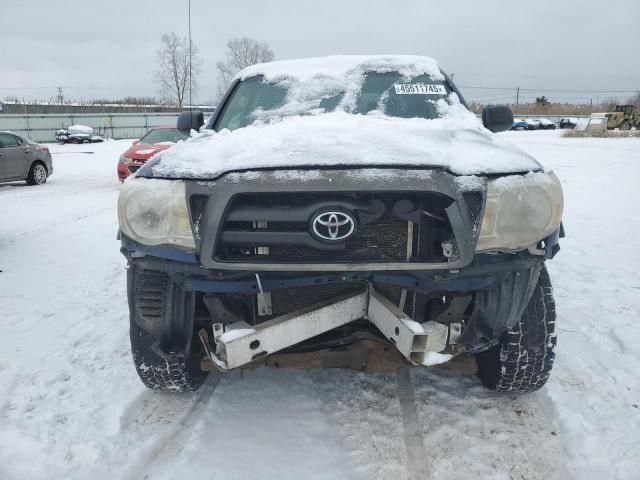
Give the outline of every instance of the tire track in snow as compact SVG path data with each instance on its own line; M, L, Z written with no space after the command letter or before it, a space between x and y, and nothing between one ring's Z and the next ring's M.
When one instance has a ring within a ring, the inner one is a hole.
M406 462L407 478L410 480L417 480L426 478L427 465L425 461L426 455L424 447L424 438L418 422L417 410L415 394L415 390L412 382L410 369L405 367L399 370L396 377L397 381L397 389L401 410L406 457Z
M174 440L182 433L192 428L198 415L205 409L212 397L220 380L220 376L210 375L199 391L193 394L195 398L187 408L171 424L164 427L159 435L157 429L153 429L154 442L145 446L144 451L137 453L139 460L120 478L134 480L145 478L148 467L154 463L162 454L174 455L180 452L180 448L170 453L169 448L174 444ZM140 427L136 430L123 432L133 434L132 442L137 443L140 437L144 437L145 427L158 423L166 415L176 416L174 412L170 412L174 403L167 405L167 397L171 397L179 402L183 398L177 395L154 392L154 407L145 415ZM145 413L144 399L140 400L142 405L138 406L134 404L123 419L123 423L127 423L138 415ZM135 412L137 407L141 407L139 411ZM126 428L127 424L121 427Z

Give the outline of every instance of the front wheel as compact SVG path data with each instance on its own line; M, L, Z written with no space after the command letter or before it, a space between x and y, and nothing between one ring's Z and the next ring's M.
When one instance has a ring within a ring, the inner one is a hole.
M554 362L556 341L555 326L556 316L555 305L550 278L547 270L543 267L531 298L518 323L503 335L498 345L475 356L478 363L478 376L486 387L504 392L531 392L542 388L548 380Z
M200 363L197 357L179 352L166 354L160 350L158 339L141 328L132 320L130 326L130 335L131 347L135 368L141 380L146 387L167 392L184 392L197 390L206 379L207 373L200 370Z
M36 162L31 165L27 178L27 185L41 185L45 183L47 179L47 171L45 166L40 162Z
M201 344L194 336L193 301L192 294L184 291L165 274L159 271L141 270L131 267L128 271L128 292L130 308L130 338L132 355L137 373L144 384L149 388L169 392L181 392L197 390L207 377L207 372L203 371L200 364L204 354Z

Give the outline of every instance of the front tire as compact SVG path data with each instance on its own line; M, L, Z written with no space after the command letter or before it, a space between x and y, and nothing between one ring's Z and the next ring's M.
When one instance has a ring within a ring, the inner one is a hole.
M139 270L132 266L128 270L128 290L130 310L130 338L132 355L136 370L141 380L148 388L168 392L184 392L197 390L208 376L201 368L200 362L204 355L202 346L194 334L193 295L180 289L163 271Z
M197 390L207 377L207 372L201 371L199 359L192 356L187 356L180 352L166 354L159 349L159 343L157 338L142 329L132 320L130 326L130 334L131 348L135 367L140 379L147 388L168 392L184 392Z
M28 185L41 185L46 183L47 178L48 174L47 170L45 166L42 162L34 162L31 166L26 180Z
M543 387L548 379L554 363L556 340L555 328L556 314L551 282L547 270L543 267L531 298L518 323L503 335L498 345L477 355L478 369L477 375L486 387L503 392L533 392Z

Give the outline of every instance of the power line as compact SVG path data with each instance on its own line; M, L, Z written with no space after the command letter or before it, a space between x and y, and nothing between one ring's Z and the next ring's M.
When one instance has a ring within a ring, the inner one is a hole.
M630 90L595 90L573 89L552 89L524 88L520 88L521 92L527 91L532 92L566 93L630 93L632 94L638 92L640 89ZM494 87L484 86L462 85L458 85L459 88L472 89L512 91L514 91L515 87Z
M534 75L526 74L526 78L555 78L562 79L585 78L596 78L600 79L619 78L640 78L640 74L635 74L613 75L609 74L605 75L587 75L581 74L559 75ZM458 75L473 77L509 78L513 78L506 74L484 74L465 72L457 72Z
M56 89L59 87L72 90L118 90L131 89L132 87L126 86L80 86L58 85L52 85L50 86L34 86L12 87L0 87L0 90L33 90ZM145 88L147 87L141 86L134 87L132 88Z

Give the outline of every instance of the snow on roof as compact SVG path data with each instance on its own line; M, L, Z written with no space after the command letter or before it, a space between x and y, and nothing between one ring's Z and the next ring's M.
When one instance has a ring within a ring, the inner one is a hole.
M432 58L424 56L406 55L336 55L332 56L278 61L253 65L246 68L238 73L235 77L243 80L252 76L263 75L268 81L283 78L292 78L303 82L318 77L343 77L352 72L361 72L368 71L385 72L396 71L407 76L426 74L438 80L444 79L437 62Z

